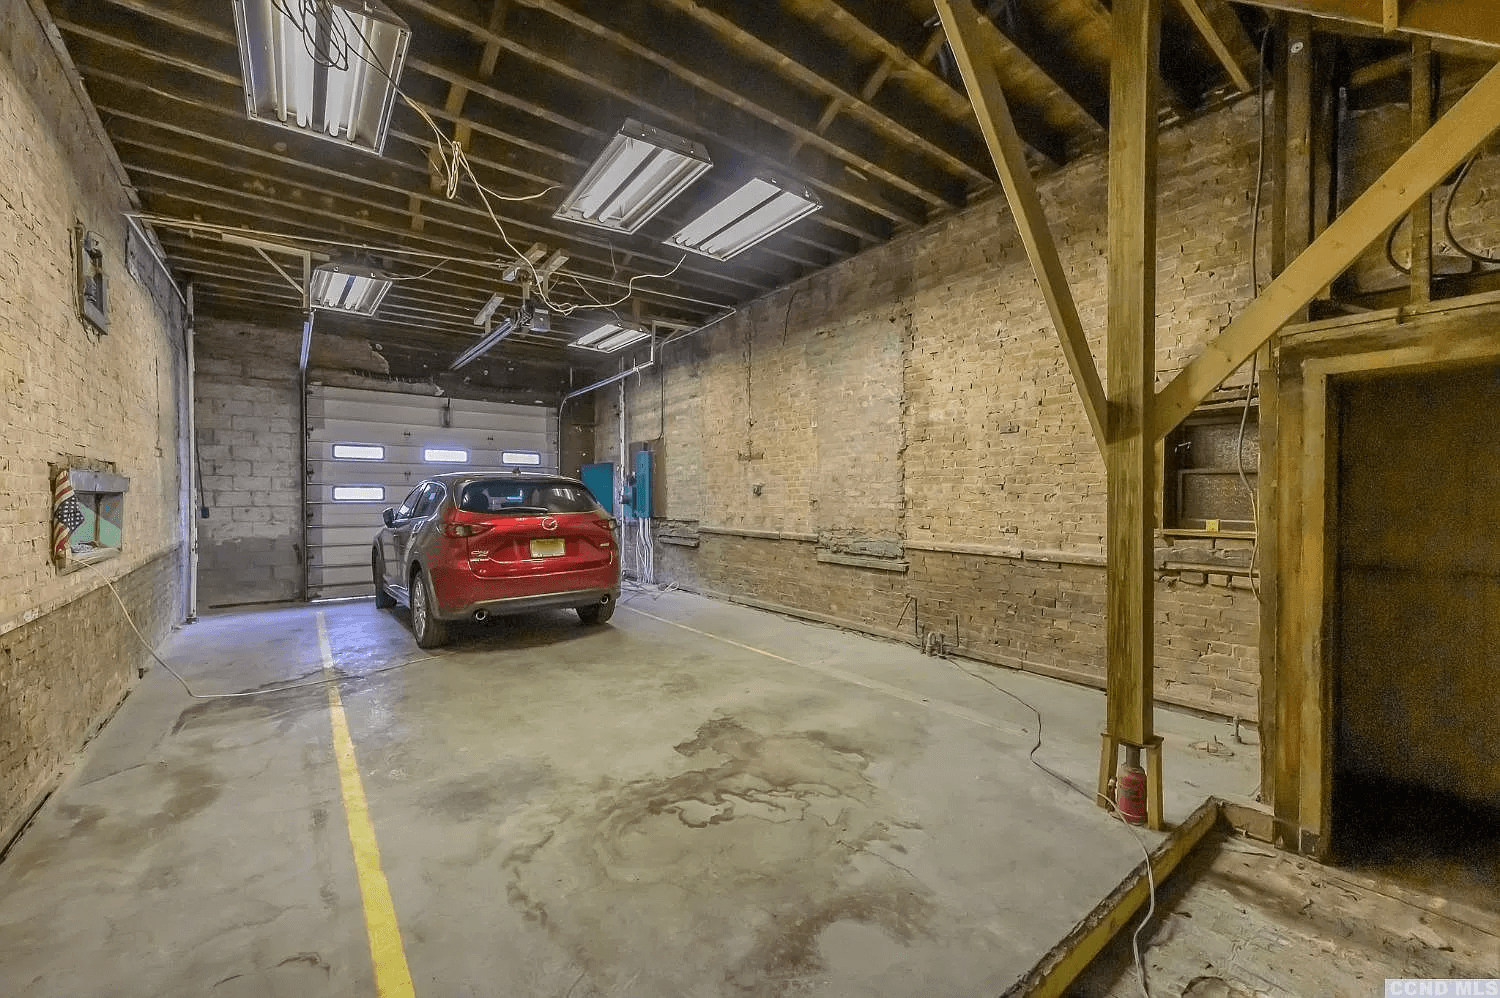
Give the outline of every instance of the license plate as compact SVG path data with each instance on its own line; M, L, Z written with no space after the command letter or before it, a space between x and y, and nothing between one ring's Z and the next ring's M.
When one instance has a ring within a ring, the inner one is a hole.
M542 558L562 556L565 554L565 540L561 538L552 538L548 539L530 540L530 553L533 558Z

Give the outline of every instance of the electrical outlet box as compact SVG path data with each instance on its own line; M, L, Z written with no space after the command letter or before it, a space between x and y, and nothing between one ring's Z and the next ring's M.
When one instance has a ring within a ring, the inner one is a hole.
M648 519L653 516L652 505L653 454L651 450L644 448L633 452L633 490L632 508L635 516L641 519Z

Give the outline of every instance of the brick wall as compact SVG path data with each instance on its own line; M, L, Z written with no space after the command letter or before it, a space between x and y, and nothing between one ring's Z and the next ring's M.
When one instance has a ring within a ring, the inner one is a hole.
M28 811L29 805L71 755L106 720L137 679L139 669L152 667L151 657L132 632L110 589L98 585L53 611L0 634L0 845ZM182 617L182 579L184 546L175 547L112 579L135 624L154 642Z
M659 369L626 383L629 439L665 434L667 514L658 531L688 542L658 545L657 580L774 605L883 633L912 635L913 618L976 657L1099 684L1103 677L1105 471L1004 200L992 199L798 283L666 351ZM1163 384L1250 298L1250 223L1258 134L1257 106L1253 97L1162 135L1158 273L1158 364ZM1247 581L1248 544L1161 540L1159 549L1157 693L1164 699L1251 718L1256 714L1258 611ZM1106 163L1095 155L1043 179L1040 192L1101 369L1106 299ZM617 394L606 390L598 400L599 459L614 460L620 415ZM1268 266L1268 238L1262 238L1262 274Z
M99 576L120 580L147 636L156 640L181 613L182 451L185 363L181 305L142 247L129 234L123 212L132 206L59 61L25 0L0 0L0 418L5 442L0 451L0 831L8 827L127 689L142 653ZM121 555L88 570L60 573L50 560L50 469L52 464L109 468L128 479ZM101 337L87 330L76 311L72 229L77 222L101 235L108 292L109 333Z

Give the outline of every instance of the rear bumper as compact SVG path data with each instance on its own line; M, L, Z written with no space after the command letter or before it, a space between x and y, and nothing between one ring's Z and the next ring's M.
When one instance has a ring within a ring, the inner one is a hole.
M471 617L479 609L493 615L500 615L550 609L581 607L618 599L620 590L617 565L574 572L562 572L543 576L502 579L481 578L464 569L431 572L437 612L440 618L453 620Z

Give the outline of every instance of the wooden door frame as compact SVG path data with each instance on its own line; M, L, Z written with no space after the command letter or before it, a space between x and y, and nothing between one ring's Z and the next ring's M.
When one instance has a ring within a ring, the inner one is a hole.
M1488 294L1412 308L1287 328L1279 338L1272 366L1277 409L1270 508L1263 517L1264 564L1275 566L1274 584L1266 587L1263 609L1262 682L1274 694L1262 713L1262 787L1275 816L1275 838L1281 846L1324 859L1328 855L1334 768L1333 686L1335 650L1338 425L1334 395L1340 382L1367 377L1466 366L1500 358L1500 295Z

